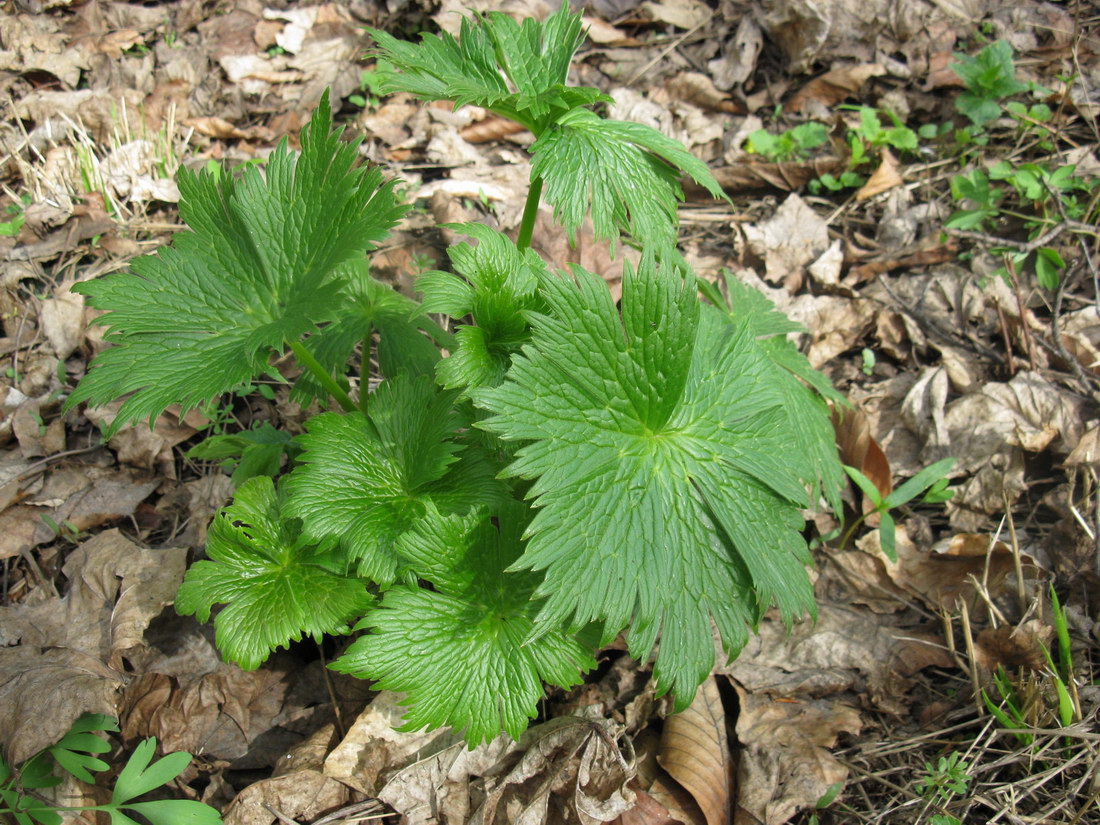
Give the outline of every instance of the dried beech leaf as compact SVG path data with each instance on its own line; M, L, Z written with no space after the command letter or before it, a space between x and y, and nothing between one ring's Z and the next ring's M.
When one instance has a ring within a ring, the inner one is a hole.
M856 201L863 201L889 190L904 183L903 179L898 171L896 159L888 149L884 148L882 151L880 164L868 180L856 193Z
M707 825L723 825L728 821L730 797L730 759L724 711L716 679L713 675L703 683L691 705L683 712L672 715L666 719L658 759L659 764L678 782L691 793L706 817Z
M799 810L814 805L832 785L846 781L849 772L829 751L841 733L857 734L863 725L856 709L843 704L819 700L805 701L776 701L749 693L734 682L740 701L737 734L742 746L737 778L739 822L745 821L742 813L747 813L766 825L783 825Z
M842 463L856 468L872 481L883 499L893 491L891 468L889 462L877 441L871 434L867 415L858 407L843 409L835 409L833 413L833 422Z
M886 74L886 68L881 64L876 63L867 65L842 67L828 72L810 81L795 93L784 107L786 111L801 112L811 101L825 107L830 107L857 93L868 79Z
M809 161L774 163L747 160L716 168L712 170L717 181L728 192L739 192L773 188L782 191L793 191L801 188L814 179L826 174L838 174L846 168L846 161L838 157L828 156Z
M351 790L335 780L314 770L303 770L268 779L263 779L248 786L234 800L227 809L224 816L224 825L277 825L290 819L297 821L311 821L323 813L343 806L351 800Z

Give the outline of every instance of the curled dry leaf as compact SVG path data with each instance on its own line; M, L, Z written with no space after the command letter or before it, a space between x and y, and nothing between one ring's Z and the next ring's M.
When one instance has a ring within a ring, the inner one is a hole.
M781 620L767 619L761 623L759 634L751 639L739 658L719 671L731 676L747 690L776 697L825 697L853 690L882 710L899 715L907 713L912 676L925 667L953 665L953 661L942 648L940 636L927 634L909 627L896 626L900 620L822 601L817 621L797 624L789 633Z
M692 795L705 815L707 825L724 825L729 817L731 768L725 714L716 679L712 674L700 687L692 704L683 712L671 715L666 719L657 760L663 769Z
M0 740L4 747L4 756L10 765L20 763L62 738L77 718L84 713L101 713L112 716L116 715L116 695L123 683L123 675L104 664L99 657L69 648L24 645L0 648Z
M881 153L881 162L869 179L856 193L856 201L863 201L901 185L904 181L897 168L897 161L889 150L884 148Z
M982 630L975 640L975 661L987 677L1001 666L1010 673L1022 667L1032 671L1041 671L1048 666L1044 648L1049 651L1054 629L1037 619L1030 619L1017 626L1003 625L996 628L989 627Z
M279 825L288 821L312 821L323 813L347 804L351 798L351 790L341 783L317 771L305 770L255 782L243 790L228 807L224 816L224 825Z
M893 491L892 475L889 462L877 441L871 434L869 421L865 412L858 407L844 408L836 407L833 411L833 423L842 463L857 469L871 481L884 499Z
M486 778L484 801L469 821L471 825L542 825L576 817L584 825L613 820L634 806L634 795L628 784L636 772L632 753L622 754L618 747L619 731L610 721L560 717L529 729L518 743L523 754L513 768L504 775ZM593 774L593 765L604 765L601 777Z
M856 709L840 703L819 700L803 701L780 701L750 693L735 682L740 708L736 731L742 747L737 776L737 806L736 823L762 822L766 825L783 825L800 809L812 806L836 783L844 783L849 772L830 752L841 733L857 734L863 725Z
M728 96L717 88L709 76L696 72L680 72L666 82L665 87L670 96L706 109L727 112L736 112L740 109Z
M500 140L511 135L526 131L524 126L509 119L497 116L491 116L485 119L472 124L462 129L459 133L462 138L470 143L477 144Z
M750 252L764 259L766 273L764 279L773 284L782 283L790 289L792 285L800 282L805 268L829 247L827 223L796 194L791 194L780 206L772 217L758 224L745 226L744 230Z
M774 188L783 191L793 191L801 188L811 181L825 174L838 174L844 170L847 161L832 155L808 161L774 163L746 160L736 160L728 165L712 170L717 181L727 192L740 192Z
M998 599L1013 590L1015 564L1011 547L987 534L961 533L937 544L929 551L923 551L916 546L904 524L899 524L895 531L897 562L892 562L882 554L877 531L869 533L856 543L860 548L878 559L895 585L914 595L938 612L956 612L961 602L966 602L973 613L978 609L979 599L975 582L981 582L992 598ZM1023 553L1021 560L1026 576L1035 571L1037 564L1032 556Z
M830 107L858 93L867 80L887 74L883 64L875 63L865 65L841 67L830 71L808 82L793 95L784 108L787 112L803 112L812 102L822 107Z

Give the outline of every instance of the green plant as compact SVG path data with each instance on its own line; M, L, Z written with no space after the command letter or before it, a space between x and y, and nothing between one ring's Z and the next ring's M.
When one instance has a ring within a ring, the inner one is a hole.
M1091 194L1096 189L1096 181L1078 177L1073 164L1054 167L1040 163L1011 164L1005 160L990 165L987 173L979 169L952 178L951 189L953 197L965 207L952 214L945 225L948 229L982 230L992 225L1004 224L1004 231L1011 232L1015 227L1027 232L1029 244L991 246L991 251L1007 256L1008 264L994 273L1008 279L1030 261L1039 285L1054 290L1066 265L1058 249L1041 242L1054 227L1065 224L1073 232L1092 233L1088 220L1091 205L1077 193ZM997 186L992 182L1006 182L1010 187Z
M1075 675L1066 615L1052 584L1049 591L1056 643L1057 663L1046 645L1038 643L1047 664L1047 670L1040 674L1019 672L1013 680L1001 665L991 674L998 697L996 702L984 688L981 692L983 703L990 714L1005 730L1013 730L1015 738L1024 746L1032 746L1035 736L1026 729L1058 725L1066 727L1082 719L1080 704L1076 697ZM1073 740L1066 739L1067 749L1074 746Z
M676 250L680 171L721 194L707 167L674 141L643 125L604 119L589 107L608 100L597 90L564 85L582 23L566 6L542 23L495 14L465 19L460 39L430 33L416 46L375 31L381 89L481 106L516 119L535 134L531 186L516 242L479 223L451 227L472 239L448 250L452 269L421 275L419 304L370 277L367 255L405 211L378 171L357 166L357 148L332 130L327 95L303 133L300 157L280 143L263 172L249 167L241 176L180 173L181 214L191 228L153 256L79 287L102 310L110 342L66 404L101 404L127 395L111 427L159 415L170 403L191 409L268 372L272 356L291 350L301 371L291 392L328 405L293 442L298 456L278 480L261 473L245 480L210 529L206 558L190 567L176 607L207 621L215 604L225 605L214 621L219 649L243 667L255 668L275 649L307 635L359 633L334 667L404 693L407 727L453 725L473 744L505 732L517 736L536 713L545 683L570 687L595 663L593 652L625 631L630 653L645 660L661 637L654 673L657 687L683 709L714 665L713 625L732 656L773 603L787 622L814 609L802 512L825 497L835 506L843 480L825 399L843 400L785 337L798 328L757 292L728 277L724 290L697 279ZM621 308L601 278L577 267L556 274L529 244L542 192L570 234L590 212L597 236L640 246L640 264L624 267ZM383 380L372 393L367 369L376 360ZM451 330L436 325L429 313L449 316Z
M847 167L839 176L827 173L810 182L811 192L819 192L822 188L833 192L861 186L866 182L864 176L857 170L872 163L876 151L888 147L900 152L915 152L919 145L917 133L905 126L904 122L891 111L864 106L847 106L839 108L853 110L859 114L859 123L848 131L847 140L849 151ZM880 114L885 114L891 122L890 126L884 126Z
M923 493L920 503L935 504L950 500L955 493L948 488L946 475L954 464L955 458L945 458L923 469L896 489L884 495L872 480L855 467L844 465L843 469L869 500L873 509L867 513L861 514L848 528L841 542L842 547L846 546L855 531L870 514L878 514L880 521L879 529L881 546L885 554L892 560L896 560L895 534L896 526L890 511L907 503Z
M0 813L12 816L18 825L61 825L63 812L100 811L109 814L111 825L139 825L129 814L135 814L152 825L221 825L221 817L214 808L198 801L165 799L149 801L134 801L139 797L171 782L191 763L191 754L184 752L171 753L150 764L156 749L156 738L146 739L134 749L115 781L109 803L89 806L57 806L36 792L59 785L62 780L56 773L57 768L84 782L94 785L96 780L92 773L106 771L110 766L97 755L109 753L112 745L99 733L119 730L115 719L99 714L86 714L77 720L62 739L16 767L8 764L0 754Z
M819 122L806 122L786 131L774 135L763 129L754 132L747 137L744 148L748 153L760 155L771 162L784 162L809 158L811 151L827 142L828 134L826 127Z
M939 757L935 762L926 762L924 773L918 780L915 787L916 792L929 802L941 807L955 796L967 794L971 777L967 772L970 764L959 753L954 751L948 755ZM932 825L963 825L959 819L947 813L932 814L929 821Z
M377 108L380 102L379 94L376 89L378 78L375 72L368 70L363 70L360 74L359 93L349 95L348 101L354 105L372 111Z
M5 215L11 216L10 220L0 221L0 236L14 237L19 234L25 222L25 209L30 205L31 199L28 194L23 194L17 201L6 206L4 210Z
M1029 85L1016 79L1012 47L1005 41L998 41L988 44L975 57L956 53L956 61L952 67L966 86L966 90L955 99L955 108L970 120L973 125L979 129L1002 113L1001 101L1005 98L1028 90Z

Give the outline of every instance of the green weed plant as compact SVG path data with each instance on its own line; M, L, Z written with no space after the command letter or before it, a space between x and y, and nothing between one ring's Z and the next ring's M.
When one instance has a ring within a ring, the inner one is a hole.
M415 44L373 30L378 59L373 89L483 107L522 124L533 133L531 184L517 240L475 222L450 227L466 240L449 249L450 269L420 275L416 302L371 277L369 257L407 210L378 169L360 166L356 144L334 129L327 95L304 130L300 155L281 143L263 169L180 175L180 215L190 228L158 253L78 288L102 311L110 343L68 400L68 407L125 399L107 435L128 423L154 419L173 403L190 410L260 380L291 381L293 398L326 406L293 440L264 428L210 442L199 455L236 463L236 497L210 528L206 555L188 571L175 606L214 624L219 650L243 668L256 668L275 650L303 637L354 634L334 668L404 694L406 729L452 725L472 746L505 732L517 737L536 714L547 684L568 688L596 665L595 652L624 633L630 653L644 662L655 651L655 684L683 710L715 664L712 628L718 628L726 656L735 656L770 606L788 623L814 612L803 512L825 499L836 505L843 479L826 401L840 397L786 338L798 328L755 291L729 279L724 292L697 279L675 248L682 175L723 196L708 168L681 145L648 126L602 117L605 93L566 84L572 56L583 39L581 19L566 6L540 23L495 13L465 18L459 36L426 34ZM640 263L625 266L618 306L602 278L578 266L557 273L530 245L538 206L544 198L570 238L588 217L598 238L639 248ZM292 352L302 374L286 380L271 365ZM384 380L370 393L367 368L374 360Z

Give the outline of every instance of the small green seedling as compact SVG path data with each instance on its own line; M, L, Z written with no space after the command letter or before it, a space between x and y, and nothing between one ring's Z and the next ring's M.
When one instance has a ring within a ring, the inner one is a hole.
M1026 682L1021 674L1015 684L1002 665L991 675L1000 701L995 701L983 688L981 695L986 709L1004 729L1014 731L1015 738L1022 746L1033 746L1036 737L1025 729L1046 726L1056 723L1066 728L1082 719L1082 711L1076 695L1075 674L1066 614L1052 584L1049 591L1055 631L1057 662L1046 645L1039 643L1047 665L1046 671L1038 678ZM1075 746L1075 741L1067 737L1064 744L1068 750Z
M920 503L935 504L950 500L955 493L948 486L946 475L955 463L955 458L945 458L923 469L888 495L883 497L875 483L856 468L845 465L844 470L871 502L874 510L860 516L849 528L840 546L845 546L857 527L872 513L877 513L880 520L880 540L883 551L892 561L896 561L896 524L890 511L907 503L923 493Z
M18 202L9 204L4 210L5 215L11 216L8 220L0 221L0 236L13 237L18 235L22 228L25 222L25 211L31 202L31 197L27 194L22 194Z
M375 72L370 70L363 70L360 74L359 93L348 95L348 101L352 104L368 111L374 111L380 105L380 97L376 89L378 78Z
M923 776L916 782L915 791L929 802L941 807L957 795L961 796L967 793L971 777L967 772L970 764L963 759L961 754L953 751L947 756L941 756L934 762L926 762ZM959 819L947 813L932 814L929 821L932 825L963 825Z
M1087 180L1076 175L1076 166L1071 164L1054 167L1040 163L1011 164L1005 160L990 166L987 173L979 169L954 177L951 184L952 196L965 207L953 213L944 226L950 229L982 231L997 225L1014 226L1027 231L1029 240L1034 240L1064 221L1071 221L1071 232L1088 232L1089 200L1081 197L1081 193L1090 194L1097 188L1095 179ZM1049 289L1056 289L1066 263L1058 249L1051 246L1040 246L1033 250L1020 251L1012 247L994 247L990 250L1007 256L1009 264L993 273L1008 280L1030 262L1040 285ZM995 185L994 181L1008 183L1008 187Z
M775 135L763 129L754 132L747 137L744 147L749 154L757 154L772 162L784 162L808 159L814 150L828 141L828 133L825 125L817 122L807 122Z
M118 775L108 803L94 806L56 806L35 792L57 786L63 779L55 773L59 769L86 783L96 784L94 773L106 771L110 766L98 756L111 752L111 744L100 733L119 730L116 720L100 714L86 714L78 719L63 739L18 766L9 765L0 755L0 815L9 815L20 825L61 825L65 813L84 811L101 811L109 816L111 825L140 825L130 814L151 825L220 825L223 821L215 809L198 801L165 799L149 801L135 801L144 794L168 784L183 772L191 762L191 754L184 752L171 753L152 763L157 741L150 737L137 746Z
M1008 42L999 40L988 45L975 56L955 53L957 61L951 65L967 88L955 100L955 108L970 120L974 127L981 128L1002 114L1002 99L1028 91L1029 85L1016 79L1012 48Z

